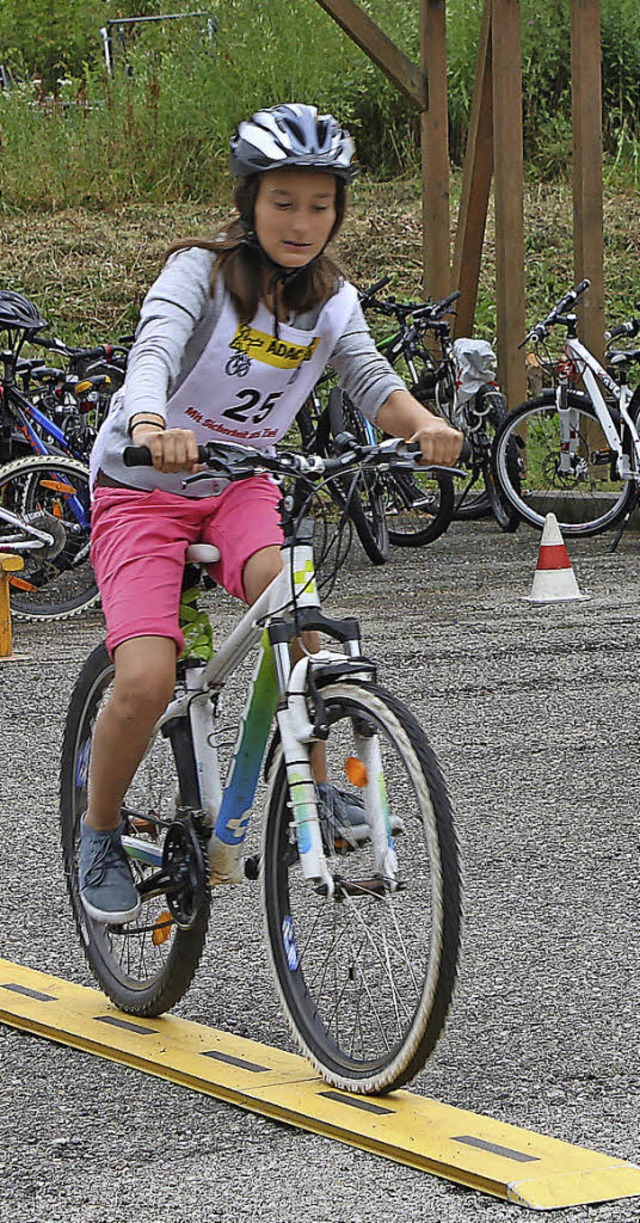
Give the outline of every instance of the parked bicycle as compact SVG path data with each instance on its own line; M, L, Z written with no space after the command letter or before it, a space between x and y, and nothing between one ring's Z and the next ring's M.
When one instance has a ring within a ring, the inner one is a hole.
M337 477L328 484L329 493L340 512L350 520L366 554L373 564L383 564L388 556L390 543L381 473L372 469L362 468L343 477ZM336 453L336 441L346 433L360 443L375 444L377 437L375 430L369 421L354 407L352 417L345 418L342 391L334 385L332 371L326 372L295 418L306 453L329 457Z
M90 560L90 503L89 472L85 465L63 456L40 455L17 460L0 468L0 518L10 516L32 531L46 533L46 546L27 551L23 570L9 576L11 610L16 618L35 620L63 619L81 612L98 602L99 597Z
M616 377L604 367L578 338L578 319L572 308L589 286L588 278L562 297L545 319L534 325L523 343L532 342L543 354L543 364L556 384L514 409L500 427L495 443L495 474L509 502L527 522L541 530L548 512L554 512L562 533L568 536L593 536L628 518L637 501L640 478L640 440L639 436L640 390L628 386L629 370L640 361L640 350L614 351L610 345L621 336L634 337L640 332L640 319L633 319L610 332L606 358ZM556 326L566 330L564 353L559 362L552 360L543 346ZM519 452L519 479L516 485L508 457L515 442Z
M64 861L73 911L87 959L102 988L120 1008L138 1015L155 1016L177 1002L189 985L202 954L209 914L210 886L260 877L269 955L282 1007L298 1045L329 1083L356 1092L387 1092L414 1077L432 1051L444 1024L454 988L460 932L460 873L453 817L442 775L422 729L408 709L376 683L376 665L363 654L356 619L333 620L322 613L316 577L309 510L314 491L360 467L413 471L416 448L395 440L369 447L352 446L331 459L285 452L271 456L244 446L224 447L211 443L199 451L207 470L186 479L209 479L213 471L235 481L266 470L282 479L283 569L209 659L185 658L179 664L174 698L157 724L152 742L123 802L124 842L144 904L138 918L121 927L98 924L88 916L79 896L77 855L80 823L86 808L89 761L96 718L113 681L114 666L103 645L89 657L75 686L66 722L61 770L61 821ZM222 690L250 650L260 644L260 653L226 778L220 775L215 733ZM330 820L323 818L310 761L311 746L322 742L326 751L327 779L364 807L365 825L337 837ZM261 854L243 859L242 854L263 765L268 787ZM331 645L292 664L289 645L305 630L316 630ZM187 559L214 562L218 550L196 544ZM145 447L127 453L127 462L150 458Z
M406 379L412 394L429 409L444 417L453 427L462 431L468 444L468 454L464 458L469 471L456 480L452 517L461 520L475 520L492 513L503 531L514 531L520 518L502 495L493 473L492 456L496 430L507 413L506 399L495 382L495 355L488 341L463 338L453 341L448 315L461 292L456 291L437 302L399 302L392 296L383 300L377 295L391 280L385 277L359 295L363 309L394 319L397 329L379 341L379 348ZM514 444L509 455L513 481L518 484L518 452ZM435 339L437 352L432 352L427 340L429 334Z
M105 415L113 392L124 380L129 337L115 346L103 344L89 348L74 347L41 333L49 326L35 305L22 295L11 291L0 291L0 330L7 338L0 356L0 464L31 454L61 454L86 463L95 437ZM66 368L50 367L42 359L22 356L25 346L43 348L64 358Z

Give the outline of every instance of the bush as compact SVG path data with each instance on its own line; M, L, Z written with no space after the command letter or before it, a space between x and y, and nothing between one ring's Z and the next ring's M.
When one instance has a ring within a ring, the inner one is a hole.
M415 172L419 165L419 120L409 103L313 0L225 0L214 5L218 29L212 41L196 21L154 23L129 30L124 48L117 47L115 77L106 78L98 35L105 13L98 0L29 0L1 0L4 44L15 48L11 64L20 65L28 82L36 69L45 75L44 93L29 82L0 95L0 203L10 207L71 205L80 203L110 208L127 199L198 200L228 190L228 137L238 121L259 107L286 100L308 101L335 112L353 133L363 167L379 177ZM527 103L525 111L525 158L532 173L545 180L565 174L571 156L569 18L567 0L521 0L523 65ZM636 174L639 164L640 121L636 102L640 60L640 7L635 0L602 0L603 86L605 105L605 147L617 172ZM453 164L460 164L465 148L483 0L447 0L451 149ZM373 17L414 61L418 58L418 0L360 0ZM166 6L158 0L120 0L120 15L157 13Z

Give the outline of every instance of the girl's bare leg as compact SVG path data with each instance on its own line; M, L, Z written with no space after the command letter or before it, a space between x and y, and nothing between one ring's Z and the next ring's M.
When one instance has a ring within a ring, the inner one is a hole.
M121 804L147 747L153 727L172 696L175 679L176 649L175 642L171 638L149 636L128 639L114 653L116 672L114 687L110 699L97 720L92 745L89 784L89 803L86 824L99 831L114 830L119 823Z

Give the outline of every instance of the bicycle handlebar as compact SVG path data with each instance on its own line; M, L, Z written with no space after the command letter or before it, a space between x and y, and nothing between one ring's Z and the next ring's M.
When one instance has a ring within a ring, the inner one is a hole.
M359 294L361 304L368 303L370 299L374 298L377 293L391 282L391 276L384 276Z
M558 302L544 320L535 325L529 332L520 346L521 347L530 340L540 342L545 339L548 329L557 323L562 323L567 321L565 316L581 295L589 288L591 283L589 279L586 278L570 291Z
M198 446L198 462L213 471L218 470L231 480L246 478L258 470L268 470L276 474L321 478L341 472L355 464L373 464L412 465L421 452L419 444L392 438L376 444L360 444L348 435L342 435L346 444L341 454L329 458L286 451L271 454L241 445L224 446L213 442ZM151 454L147 446L127 446L123 452L123 460L126 467L152 466ZM423 470L440 470L459 475L465 474L456 469L437 464L424 465ZM472 453L466 440L461 449L460 459L466 462ZM207 478L206 473L199 473L189 479Z
M619 325L605 332L605 340L609 343L618 338L623 337L635 338L640 332L640 318L634 318L629 321Z
M412 317L426 327L432 326L441 320L445 314L449 313L452 305L461 295L460 289L455 291L440 301L434 302L412 302L404 303L396 301L394 297L383 300L377 300L374 294L377 289L389 281L387 277L360 296L360 302L364 309L369 309L389 317L395 317L399 324L403 325L408 317Z
M128 354L128 349L123 346L108 344L104 344L89 348L79 348L68 345L54 337L35 337L32 342L48 350L60 353L73 360L86 360L103 359L109 362Z

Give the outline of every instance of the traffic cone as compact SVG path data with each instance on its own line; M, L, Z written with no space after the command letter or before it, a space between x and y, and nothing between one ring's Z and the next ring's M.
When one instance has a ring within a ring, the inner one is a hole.
M592 596L581 594L555 515L549 512L545 519L537 566L530 595L525 597L527 601L537 604L542 604L561 601L586 600Z

